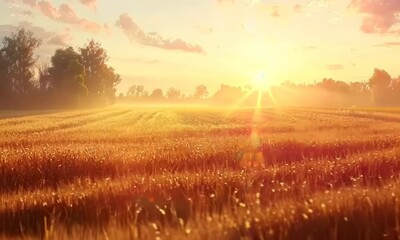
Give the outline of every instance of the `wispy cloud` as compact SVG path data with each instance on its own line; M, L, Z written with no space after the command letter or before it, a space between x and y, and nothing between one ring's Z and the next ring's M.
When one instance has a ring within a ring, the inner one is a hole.
M91 8L96 9L97 4L97 0L79 0L79 2Z
M42 39L48 39L55 35L55 33L53 32L48 31L44 28L38 26L34 26L31 22L26 21L22 21L17 25L13 25L9 24L5 25L0 25L0 36L5 36L17 31L18 29L23 28L28 30L34 33L35 36Z
M344 68L344 65L340 64L328 64L330 65L326 65L326 67L328 70L337 71L335 70L340 70Z
M352 0L349 6L355 9L359 12L365 15L362 21L361 30L366 33L383 33L392 32L394 26L400 22L399 14L400 14L400 0Z
M55 21L64 23L72 25L77 27L85 31L93 33L99 33L104 31L108 31L108 27L105 25L101 25L97 23L84 18L79 17L73 8L68 4L61 4L58 8L49 1L44 0L37 2L34 0L23 0L23 3L37 10L44 16ZM87 4L91 4L96 1L83 1Z
M196 53L205 54L204 50L201 46L188 43L178 38L174 40L166 39L154 32L148 33L141 29L133 20L128 14L123 14L119 16L119 20L116 22L116 26L121 28L131 41L134 41L143 45L148 46L155 47L163 49L172 50L181 50L187 52L191 52Z
M72 40L72 36L68 32L62 33L58 33L50 31L48 31L44 28L38 26L34 26L31 22L24 21L22 22L21 22L17 25L0 25L0 37L5 36L17 31L18 29L23 28L28 30L32 32L35 36L36 37L42 39L47 43L51 45L60 46L67 46L70 40L71 41Z
M66 34L58 34L53 37L47 41L48 44L53 45L60 46L65 47L63 46L68 46L68 42L72 40L73 39L71 35L68 33L64 33Z
M384 43L375 45L375 46L382 47L400 47L400 42L386 42Z

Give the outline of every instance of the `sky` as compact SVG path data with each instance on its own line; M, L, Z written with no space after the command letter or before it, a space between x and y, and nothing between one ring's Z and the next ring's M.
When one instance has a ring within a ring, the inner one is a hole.
M126 92L130 85L144 85L147 89L175 87L190 95L198 84L204 84L213 92L222 84L242 86L249 84L261 72L265 73L266 79L271 85L278 85L283 82L288 81L295 83L312 83L327 77L347 82L368 80L375 68L386 69L394 78L400 74L400 66L398 59L400 48L400 0L122 0L118 1L102 0L0 0L0 38L22 27L29 29L38 37L43 38L43 44L37 52L41 62L48 62L56 49L68 46L81 47L91 39L101 42L102 46L107 50L110 57L109 63L122 77L122 81L118 88L118 92Z

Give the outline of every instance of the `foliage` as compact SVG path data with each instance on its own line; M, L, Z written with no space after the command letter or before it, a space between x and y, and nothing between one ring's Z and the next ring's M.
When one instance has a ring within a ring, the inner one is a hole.
M85 76L84 67L81 63L81 57L72 47L68 47L68 48L56 50L55 54L51 59L51 67L49 68L49 72L51 81L50 85L55 94L59 97L65 101L65 98L72 99L86 96L88 91L85 85Z
M119 75L115 73L115 70L107 65L107 62L109 59L108 55L105 49L101 47L101 43L91 40L84 48L80 48L80 54L85 73L85 84L88 90L89 95L95 98L102 97L107 97L114 100L116 89L115 87L120 83L121 79Z
M95 105L101 105L113 103L115 99L116 87L121 81L121 77L117 74L113 68L107 65L108 57L106 50L102 48L100 44L92 40L77 52L71 47L67 47L63 49L57 49L51 59L50 65L45 63L38 67L37 60L34 56L34 52L40 45L41 41L33 36L33 33L24 29L20 29L17 33L3 39L3 48L0 49L0 107L17 108L48 107L63 107ZM35 77L35 70L38 74L37 79Z
M395 89L391 88L392 80L391 76L385 71L379 69L375 69L373 74L371 78L369 80L369 85L371 89L372 93L372 97L375 104L380 105L392 105L393 96L392 92L397 90L397 94L399 94L400 93L400 89Z
M163 100L164 96L163 90L159 88L155 89L154 89L150 95L150 98L155 101L159 101Z
M34 88L35 86L33 82L34 72L34 67L36 63L36 59L34 56L34 51L40 46L41 42L40 40L34 37L32 32L21 29L16 33L14 33L10 36L4 37L3 42L3 46L0 50L0 107L9 105L12 106L18 106L25 103L27 98Z

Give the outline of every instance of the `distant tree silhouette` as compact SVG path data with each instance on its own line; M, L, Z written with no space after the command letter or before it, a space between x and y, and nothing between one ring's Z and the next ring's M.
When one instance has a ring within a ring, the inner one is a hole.
M168 89L166 96L169 99L167 100L175 101L179 100L181 96L181 92L178 90L172 87Z
M330 78L325 78L321 81L323 82L316 83L316 87L324 90L333 92L342 93L349 93L351 89L349 84L346 83L342 81L337 81Z
M224 84L222 84L213 97L213 100L218 103L234 103L238 101L245 93L240 87L231 86Z
M395 79L392 79L392 83L391 83L390 87L392 91L392 97L393 101L394 101L398 104L396 105L400 104L400 76Z
M151 101L159 101L163 100L164 96L162 89L158 88L156 89L154 89L150 95L150 97L149 95Z
M5 106L14 107L28 104L28 99L35 88L35 85L33 81L34 73L34 68L37 60L34 56L34 51L40 46L41 41L33 36L33 33L24 29L20 29L17 33L14 33L10 36L3 38L3 46L0 50L0 106L7 107Z
M46 94L48 91L50 87L51 81L51 77L49 71L49 64L43 63L38 67L39 79L38 78L39 85L39 90L41 94Z
M392 82L392 79L390 75L384 70L379 69L375 69L373 74L371 78L369 80L369 86L371 90L373 102L377 105L386 105L390 104L390 88L389 88Z
M369 88L368 83L362 82L351 82L349 85L352 93L355 94L368 94L369 90Z
M83 98L88 95L88 90L85 85L85 81L84 74L85 74L84 67L81 63L81 56L71 47L61 49L57 49L55 53L51 59L51 67L49 68L50 84L53 96L58 100L59 100L58 104L65 105L75 105L80 104Z
M198 100L203 99L208 96L208 90L206 86L204 85L198 85L195 90L193 97Z
M127 92L126 96L130 98L134 98L138 99L149 96L148 95L148 93L145 89L143 85L132 85Z

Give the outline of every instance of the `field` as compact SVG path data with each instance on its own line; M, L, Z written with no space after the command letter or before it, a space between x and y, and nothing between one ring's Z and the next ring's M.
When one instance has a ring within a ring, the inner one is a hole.
M0 112L0 238L89 239L93 238L108 239L400 239L400 109L324 109L268 108L257 111L250 109L197 108L183 107L171 108L116 106L104 109L61 112Z

